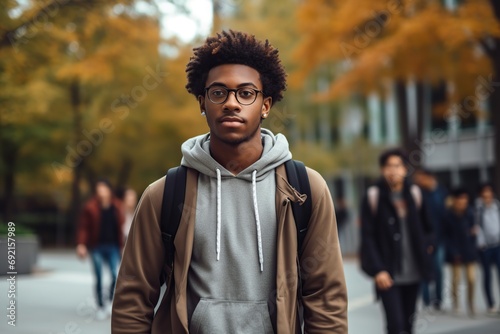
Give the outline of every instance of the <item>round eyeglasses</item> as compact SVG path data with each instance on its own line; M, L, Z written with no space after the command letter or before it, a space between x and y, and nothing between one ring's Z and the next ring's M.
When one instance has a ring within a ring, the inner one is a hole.
M258 93L262 93L262 91L248 87L244 87L236 89L231 89L221 86L210 86L205 89L207 94L210 101L215 104L221 104L226 102L228 98L230 92L234 92L237 101L242 105L249 105L253 104L256 100Z

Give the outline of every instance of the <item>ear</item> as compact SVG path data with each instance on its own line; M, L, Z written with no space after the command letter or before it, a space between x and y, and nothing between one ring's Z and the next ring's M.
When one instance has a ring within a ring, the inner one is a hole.
M198 101L200 109L200 111L201 113L206 112L205 107L205 103L204 99L205 100L204 96L200 95L198 97Z
M263 101L261 113L261 118L267 118L268 115L272 106L272 98L270 97L266 97Z

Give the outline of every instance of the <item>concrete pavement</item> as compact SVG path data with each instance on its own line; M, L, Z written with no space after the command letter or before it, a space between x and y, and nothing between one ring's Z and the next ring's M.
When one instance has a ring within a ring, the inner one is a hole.
M465 313L466 297L465 276L459 289L462 312L455 316L451 311L451 291L450 268L445 268L445 285L443 293L443 311L439 313L422 309L421 301L419 301L418 312L414 328L416 334L500 334L500 314L493 316L487 316L483 293L480 282L481 278L479 267L477 269L475 301L476 309L476 316L472 318ZM345 260L344 266L348 289L349 301L349 333L354 334L383 334L385 327L384 315L381 303L374 301L373 286L371 280L361 272L356 260ZM494 287L495 296L500 296L497 283ZM494 282L498 279L495 275Z
M110 332L110 319L98 321L95 316L95 304L93 290L93 279L89 260L79 261L71 250L43 250L38 259L36 272L31 275L17 275L16 280L16 327L8 325L7 308L11 299L8 296L9 284L6 276L1 276L0 287L0 306L4 313L0 322L0 333L35 334L104 334ZM354 259L346 259L344 264L349 294L349 334L384 334L384 325L380 305L374 302L371 281L359 271L357 263ZM487 317L478 276L476 300L478 314L473 320L466 315L454 316L449 311L443 314L436 314L428 312L420 312L416 324L416 334L473 334L500 334L500 317ZM445 290L444 308L450 311L450 295L448 286ZM109 282L109 276L105 276L105 283ZM498 284L495 289L498 297Z

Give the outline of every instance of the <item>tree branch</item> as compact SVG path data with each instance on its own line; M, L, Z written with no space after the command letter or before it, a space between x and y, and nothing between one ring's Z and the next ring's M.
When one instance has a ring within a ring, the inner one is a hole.
M0 37L0 48L9 47L13 47L17 42L18 44L20 38L23 38L18 33L20 29L25 29L27 30L34 26L41 17L55 10L59 11L64 8L72 6L80 6L84 5L92 7L97 4L97 0L52 0L42 7L28 19L18 26L12 29L5 31Z

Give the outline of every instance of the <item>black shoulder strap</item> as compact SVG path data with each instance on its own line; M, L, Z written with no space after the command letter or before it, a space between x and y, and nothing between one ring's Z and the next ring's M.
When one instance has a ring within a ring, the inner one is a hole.
M181 219L186 187L187 167L183 166L179 166L169 169L166 176L161 214L160 228L167 255L167 262L170 266L173 262L174 248L174 240Z
M299 256L301 255L303 241L307 232L309 220L312 212L311 189L305 165L301 161L295 160L288 160L285 165L288 181L298 192L307 195L307 199L302 205L296 202L292 203L292 208L296 225Z

